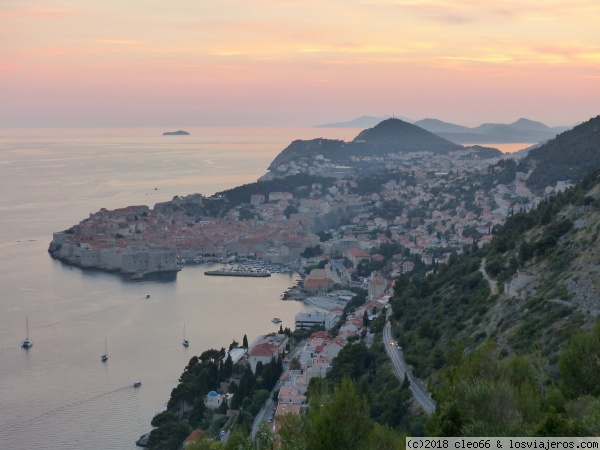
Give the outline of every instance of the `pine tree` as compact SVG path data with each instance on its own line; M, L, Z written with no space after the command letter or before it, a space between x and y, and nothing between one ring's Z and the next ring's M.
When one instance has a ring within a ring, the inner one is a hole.
M358 394L354 382L348 378L344 378L339 386L336 386L333 395L328 398L319 398L311 399L311 405L309 409L305 431L307 447L316 450L360 449L364 447L372 429L368 404L365 398Z

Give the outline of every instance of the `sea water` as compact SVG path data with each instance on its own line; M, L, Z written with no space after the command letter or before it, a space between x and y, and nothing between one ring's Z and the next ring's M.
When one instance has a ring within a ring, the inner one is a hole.
M276 274L269 278L228 278L203 276L203 266L186 266L174 280L131 281L116 275L70 267L49 257L47 250L53 231L65 230L101 208L111 209L133 205L149 205L197 192L208 195L255 180L266 172L269 162L294 139L328 137L351 140L360 130L189 128L191 136L162 136L162 129L0 130L0 449L135 449L135 440L150 430L151 417L164 406L190 358L209 348L227 347L234 339L241 343L244 333L251 342L257 335L280 329L270 321L272 317L281 317L284 326L293 327L294 315L307 308L302 303L280 300L281 294L296 281L296 275ZM26 316L33 346L28 350L19 347L26 334ZM109 360L105 363L100 361L107 340ZM189 348L182 347L184 323ZM142 380L142 387L133 388L133 381Z

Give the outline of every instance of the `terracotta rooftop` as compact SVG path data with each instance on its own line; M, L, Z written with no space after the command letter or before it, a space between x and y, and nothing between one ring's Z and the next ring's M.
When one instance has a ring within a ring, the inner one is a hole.
M182 442L185 444L191 443L193 441L199 437L203 432L203 430L199 429L195 429L195 430L191 432L189 436Z
M263 356L269 357L275 355L277 350L277 346L273 344L267 343L263 343L255 346L250 352L250 356L254 356L258 357Z

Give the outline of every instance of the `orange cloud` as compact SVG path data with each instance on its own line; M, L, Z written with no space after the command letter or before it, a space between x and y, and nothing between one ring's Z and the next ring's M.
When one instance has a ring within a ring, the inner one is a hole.
M10 7L0 6L0 52L5 62L0 65L3 87L10 91L29 91L34 85L41 96L48 98L57 90L57 110L70 97L73 104L86 98L103 99L106 92L115 93L114 103L134 92L137 100L165 91L161 101L168 102L175 85L182 97L209 108L234 106L254 95L247 104L256 107L257 99L270 98L281 108L330 99L333 106L358 104L357 109L376 99L390 109L393 102L406 103L414 95L414 108L426 108L425 98L431 97L431 104L477 86L483 92L498 92L498 99L505 99L527 79L529 92L544 92L546 99L556 93L555 86L588 86L587 102L600 104L600 94L589 88L597 78L600 56L598 25L600 21L600 4L594 0L500 0L491 3L478 0L328 0L253 1L223 0L216 2L178 1L176 9L166 2L151 2L143 8L129 2L90 0L83 2L37 0L28 2L12 2ZM357 91L365 93L360 102Z

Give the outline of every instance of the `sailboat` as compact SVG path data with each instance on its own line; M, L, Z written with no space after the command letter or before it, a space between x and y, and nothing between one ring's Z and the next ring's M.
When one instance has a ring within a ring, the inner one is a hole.
M21 342L21 346L24 348L30 348L33 344L31 340L29 338L29 334L28 319L26 315L26 339L25 339Z
M189 342L186 338L185 327L185 321L184 324L183 339L182 343L184 347L189 347Z
M105 355L104 353L101 357L101 361L103 362L106 362L108 360L108 356L107 345L106 336L105 339Z

